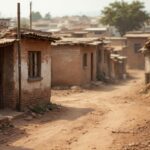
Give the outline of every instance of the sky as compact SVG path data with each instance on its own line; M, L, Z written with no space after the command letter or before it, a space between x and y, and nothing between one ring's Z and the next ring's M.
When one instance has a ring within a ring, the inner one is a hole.
M85 14L86 15L99 15L102 9L110 3L115 1L117 0L32 0L33 3L33 11L40 11L42 15L43 15L48 12L50 12L52 16L56 16L73 15L77 15L75 14L81 15ZM28 17L29 15L29 3L31 0L0 0L0 12L2 17L14 17L16 16L17 2L21 2L21 16L24 17ZM150 7L147 6L150 6L150 0L139 0L145 3L146 9L146 10L150 12ZM126 1L133 1L131 0L123 0Z

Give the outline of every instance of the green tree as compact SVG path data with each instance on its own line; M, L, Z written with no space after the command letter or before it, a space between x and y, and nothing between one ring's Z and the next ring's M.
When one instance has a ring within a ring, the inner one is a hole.
M42 17L41 13L37 11L38 12L32 12L32 17L33 21L38 21L36 20L42 19Z
M126 2L122 1L116 1L116 2L109 4L109 6L104 8L104 9L102 12L102 16L100 20L102 24L107 25L113 26L117 28L121 35L123 35L128 31L136 30L142 27L147 20L149 19L149 15L144 9L144 3L138 1L134 1L131 3Z
M51 18L52 18L50 13L48 13L50 12L46 13L44 19L47 20L51 20Z

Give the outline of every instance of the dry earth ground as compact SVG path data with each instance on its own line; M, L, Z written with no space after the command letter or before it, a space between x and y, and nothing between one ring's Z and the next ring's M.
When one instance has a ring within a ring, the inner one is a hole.
M119 82L118 84L110 85L106 85L102 84L101 86L93 88L89 90L74 91L68 90L56 90L52 92L52 102L62 105L61 109L60 109L47 113L39 119L34 119L30 121L26 121L22 118L14 121L15 128L6 130L0 134L0 150L150 150L150 92L146 94L140 92L143 87L144 73L141 71L132 71L131 73L132 77L126 81Z

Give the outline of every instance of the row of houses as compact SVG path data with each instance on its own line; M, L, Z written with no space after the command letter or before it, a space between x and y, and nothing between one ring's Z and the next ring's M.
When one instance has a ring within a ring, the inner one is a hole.
M107 39L112 42L110 42L110 46L114 48L114 52L117 54L119 54L127 57L127 65L129 69L138 69L143 70L145 67L144 55L140 52L140 50L150 38L150 32L143 32L137 31L135 32L129 32L123 37L107 37Z
M126 57L124 57L118 54L114 54L114 49L109 46L109 41L96 38L63 38L63 39L56 42L56 43L52 44L52 56L51 54L52 62L52 84L53 86L60 85L79 85L88 84L92 81L101 80L115 81L113 80L123 79L126 74ZM121 69L118 68L121 67Z
M69 85L67 86L76 85L83 85L99 79L116 80L124 78L126 71L125 67L126 63L126 57L121 56L113 53L113 48L109 47L109 42L106 40L95 38L64 38L60 40L60 38L54 37L50 33L32 30L21 29L21 40L19 41L17 39L17 35L15 29L2 32L0 42L0 61L1 65L0 70L0 109L9 107L10 108L15 109L19 107L22 110L28 106L37 104L42 103L49 103L51 95L50 88L51 90L51 83L53 86L60 85ZM18 43L20 41L21 53L21 81L22 89L21 91L22 95L21 102L18 96L19 91L18 68Z
M127 57L127 64L128 68L133 69L141 69L143 70L145 66L144 56L141 54L139 50L142 48L146 41L148 41L150 37L150 32L135 31L129 32L123 37L108 37L108 36L105 31L103 35L101 31L100 33L100 29L96 28L94 29L92 28L86 31L82 32L80 31L73 32L66 34L60 34L61 36L66 37L86 38L95 37L104 38L109 41L110 41L110 44L108 44L112 49L113 47L113 53L121 55ZM95 33L98 31L99 34Z

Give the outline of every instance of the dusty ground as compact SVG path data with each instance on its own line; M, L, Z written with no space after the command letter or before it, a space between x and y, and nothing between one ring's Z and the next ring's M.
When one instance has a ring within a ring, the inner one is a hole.
M19 119L14 122L15 128L7 130L0 134L0 150L150 150L150 94L146 94L140 93L143 85L144 73L139 71L132 71L132 78L126 81L113 85L105 85L103 84L99 87L93 88L90 90L86 90L72 91L68 90L60 91L53 91L52 102L62 105L61 109L56 110L48 113L39 119L34 119L30 121L26 121L23 119Z

